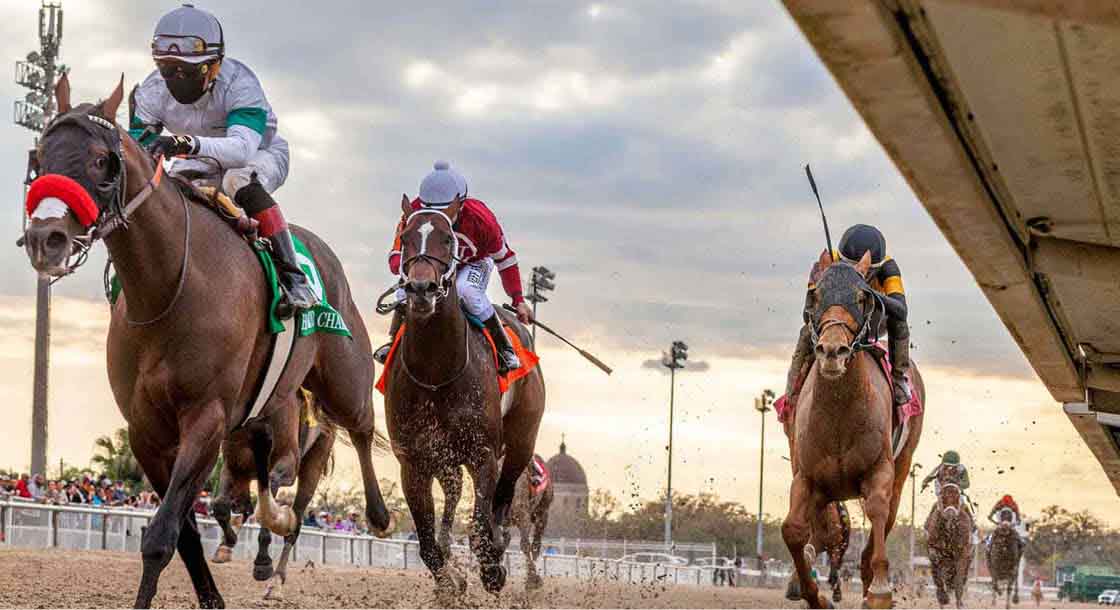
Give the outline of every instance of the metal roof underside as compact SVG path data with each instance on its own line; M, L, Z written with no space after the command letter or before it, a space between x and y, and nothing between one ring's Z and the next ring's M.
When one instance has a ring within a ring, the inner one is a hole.
M1104 468L1120 494L1120 112L1120 3L1065 0L783 0L792 16L970 271L1037 373Z

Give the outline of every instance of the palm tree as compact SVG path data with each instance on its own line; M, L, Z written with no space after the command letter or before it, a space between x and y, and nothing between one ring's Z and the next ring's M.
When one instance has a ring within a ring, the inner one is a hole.
M114 480L121 480L134 486L141 485L144 476L139 464L132 452L129 440L127 428L120 428L112 435L101 436L95 440L95 453L91 460L93 466L100 470L107 476Z

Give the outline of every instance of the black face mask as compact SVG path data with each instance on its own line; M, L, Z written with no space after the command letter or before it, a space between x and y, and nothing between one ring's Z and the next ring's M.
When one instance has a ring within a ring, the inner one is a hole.
M207 92L207 75L211 68L206 65L197 66L170 64L157 64L169 91L176 101L187 106L196 102Z

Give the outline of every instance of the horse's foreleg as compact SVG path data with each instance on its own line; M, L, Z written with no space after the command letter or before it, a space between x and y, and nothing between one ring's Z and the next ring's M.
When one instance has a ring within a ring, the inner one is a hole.
M462 470L457 466L440 474L437 478L444 493L444 503L438 542L445 557L451 558L452 533L456 510L462 494Z
M872 580L869 587L865 585L867 593L866 602L870 608L890 608L892 604L892 591L889 579L889 565L886 552L886 535L892 504L891 492L894 481L893 463L883 461L863 484L864 509L872 527L870 562Z
M810 539L811 533L810 514L816 514L824 503L817 493L812 490L808 480L800 475L796 475L791 486L789 512L782 526L782 535L794 561L802 598L806 600L811 608L824 608L832 606L820 592L817 582L811 577L809 563L804 553L805 548Z
M504 587L507 574L502 562L506 541L498 526L494 512L495 487L498 483L498 461L491 451L485 451L478 461L469 467L474 482L475 496L471 537L471 547L480 564L480 577L486 590L496 594ZM506 455L507 464L510 458Z
M366 504L365 515L371 531L377 537L384 538L390 535L395 528L395 522L385 503L384 499L380 490L376 472L372 460L373 440L375 436L375 432L372 426L366 431L349 430L350 437L359 461L362 478ZM431 493L429 478L428 494Z
M190 575L201 607L206 608L225 607L202 553L197 531L192 534L188 532L186 541L179 541L183 526L191 527L191 512L196 498L215 464L225 430L224 410L219 402L214 402L183 409L178 421L179 443L169 476L161 467L161 460L142 460L144 469L163 501L146 530L141 545L143 564L141 582L135 603L137 608L149 608L156 592L160 574L170 561L177 547ZM160 455L166 448L147 445L142 439L131 443L137 455ZM139 436L130 428L133 440Z
M435 509L432 494L433 477L429 474L413 468L405 458L400 463L402 490L414 522L420 549L420 557L435 579L437 600L443 605L453 605L460 591L460 582L465 583L448 562L436 540L435 531Z
M514 518L520 533L520 546L526 566L526 590L532 590L539 589L543 584L536 568L533 549L535 541L535 527L530 509L529 514L524 514Z

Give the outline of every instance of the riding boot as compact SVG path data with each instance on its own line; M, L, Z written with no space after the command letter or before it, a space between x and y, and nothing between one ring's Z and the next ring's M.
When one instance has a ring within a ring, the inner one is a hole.
M402 309L402 304L398 303L393 312L389 333L390 341L377 349L374 354L375 360L383 365L386 364L387 359L400 328L403 324L404 316Z
M802 326L794 352L789 370L787 374L787 382L785 393L787 400L793 400L793 393L801 375L804 365L812 355L812 342L810 325L807 323Z
M313 291L307 278L297 262L291 234L279 206L253 173L248 184L238 189L234 196L235 203L244 209L248 215L259 223L258 231L260 236L269 240L280 283L281 298L276 308L276 315L282 319L290 318L299 310L309 309L318 303L318 298Z
M908 373L910 366L909 350L910 344L910 337L908 323L904 320L898 320L888 319L887 323L889 350L889 356L892 368L893 390L893 400L896 405L905 405L911 401L911 390Z
M511 371L521 368L521 363L517 355L509 338L504 329L499 316L495 312L490 318L484 321L484 325L489 332L497 350L498 354L498 374L504 375Z

